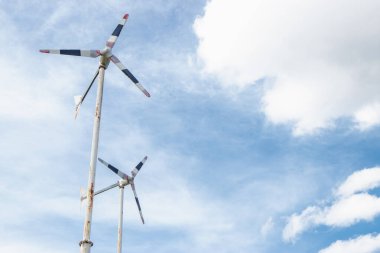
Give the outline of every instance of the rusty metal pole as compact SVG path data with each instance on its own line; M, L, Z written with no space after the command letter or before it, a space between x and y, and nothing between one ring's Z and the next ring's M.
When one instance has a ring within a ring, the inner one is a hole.
M119 216L118 233L117 249L117 253L121 253L122 249L122 239L123 221L123 201L124 189L124 185L120 185L120 211Z
M98 152L99 133L101 116L102 100L103 95L104 75L105 69L108 64L106 64L108 60L102 55L100 60L99 71L99 82L97 91L97 95L95 113L93 132L92 140L91 155L89 174L88 182L87 195L87 203L82 242L81 240L79 244L81 253L90 253L90 250L93 245L90 239L93 206L95 181L96 167Z

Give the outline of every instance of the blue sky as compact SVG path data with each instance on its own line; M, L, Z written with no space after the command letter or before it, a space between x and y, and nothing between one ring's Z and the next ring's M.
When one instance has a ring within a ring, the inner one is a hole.
M39 48L94 49L102 48L123 14L129 13L129 18L114 49L115 54L143 84L153 97L147 99L115 66L110 65L106 73L99 150L99 156L127 173L147 154L149 158L135 181L146 223L141 225L131 190L127 189L125 196L124 252L221 252L292 253L315 252L326 253L349 252L374 253L380 250L379 220L380 208L379 190L380 172L378 155L380 131L380 54L379 3L369 0L358 3L343 1L250 1L246 0L176 1L32 1L0 1L0 44L3 53L1 57L0 146L1 172L0 181L0 252L79 252L78 242L82 239L84 212L79 200L79 188L87 186L95 96L94 87L83 104L78 118L74 121L74 96L83 93L98 67L97 59L40 54ZM117 236L118 193L116 189L97 197L95 201L92 232L93 252L115 252ZM113 173L99 164L96 174L96 189L107 186L118 180Z

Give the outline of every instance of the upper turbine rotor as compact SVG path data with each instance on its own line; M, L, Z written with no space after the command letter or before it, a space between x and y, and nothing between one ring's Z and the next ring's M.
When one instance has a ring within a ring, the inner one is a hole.
M114 47L117 40L129 16L128 14L125 14L114 30L113 32L107 41L104 50L92 50L70 49L44 49L40 50L41 53L45 53L65 55L78 56L95 58L101 56L100 61L100 66L107 68L110 61L111 61L132 81L136 86L139 89L143 92L145 96L150 97L149 93L139 82L136 78L121 62L112 52L112 48Z

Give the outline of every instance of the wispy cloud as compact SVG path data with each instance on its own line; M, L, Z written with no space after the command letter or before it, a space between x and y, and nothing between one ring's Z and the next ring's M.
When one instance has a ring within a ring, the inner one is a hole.
M364 170L357 171L350 175L339 187L335 193L339 196L348 196L354 194L354 193L363 192L376 188L380 186L380 168L378 167L373 167L375 168L362 169Z
M361 191L366 191L375 188L379 182L380 171L376 166L375 168L365 169L356 172L349 176L345 182L338 188L336 199L330 204L311 206L308 207L299 214L294 214L290 217L286 226L283 231L283 239L286 241L293 241L303 232L314 227L322 225L334 227L348 227L361 221L370 221L380 214L380 198Z
M272 217L270 217L263 225L260 230L261 235L265 237L266 236L270 233L274 226L274 222Z

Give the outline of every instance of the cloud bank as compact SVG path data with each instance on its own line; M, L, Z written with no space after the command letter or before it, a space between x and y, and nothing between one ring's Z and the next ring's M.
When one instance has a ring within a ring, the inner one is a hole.
M216 76L225 87L242 88L265 78L267 84L262 99L262 111L270 122L277 124L292 123L294 135L312 134L320 129L333 127L336 119L344 117L351 119L360 130L366 130L380 123L379 103L380 79L380 29L379 2L368 0L357 2L317 0L306 1L294 0L279 1L239 0L233 2L226 0L212 0L206 5L204 15L195 20L194 29L199 41L197 53L203 65L204 72Z

